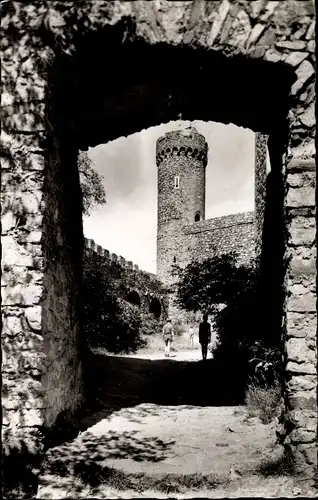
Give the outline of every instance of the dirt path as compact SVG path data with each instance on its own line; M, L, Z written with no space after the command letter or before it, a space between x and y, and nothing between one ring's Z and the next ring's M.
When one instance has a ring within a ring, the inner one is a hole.
M256 419L248 419L243 406L218 406L182 404L163 404L160 399L164 401L175 395L176 385L168 395L161 388L172 376L185 374L185 383L189 380L187 370L195 366L197 370L206 370L207 363L190 362L188 353L182 353L183 359L178 364L172 360L152 360L133 357L112 357L96 360L95 367L99 366L95 375L100 377L97 391L99 404L93 409L88 409L86 417L81 420L82 431L75 439L49 450L40 480L38 498L93 498L127 498L131 497L184 498L188 496L221 497L228 496L291 496L302 493L308 496L311 492L299 488L291 477L266 475L270 471L269 464L279 463L282 451L275 443L274 424L264 426ZM190 370L190 374L202 375L203 371L195 372ZM100 375L104 369L104 378Z

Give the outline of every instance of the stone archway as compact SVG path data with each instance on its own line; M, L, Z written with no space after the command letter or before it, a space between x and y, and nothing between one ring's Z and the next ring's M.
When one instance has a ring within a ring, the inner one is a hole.
M2 260L3 367L3 400L4 422L3 438L8 453L22 442L30 452L40 451L41 443L37 428L52 428L61 414L67 419L81 404L84 398L79 321L82 238L81 206L76 158L78 151L176 118L182 113L183 118L231 122L269 135L274 146L274 182L281 186L275 200L280 224L281 251L286 256L282 279L286 293L281 298L283 309L279 314L285 346L285 393L287 441L300 469L316 466L316 342L315 256L314 69L314 5L311 0L256 3L196 1L172 5L167 2L94 2L87 0L78 8L74 3L48 2L9 2L3 9L3 60L2 131L3 167ZM28 405L17 408L13 398L23 390ZM95 62L107 63L107 82ZM292 23L301 25L300 38L294 39ZM50 336L51 331L59 331L60 338ZM17 36L11 38L13 27ZM66 346L71 339L72 348Z

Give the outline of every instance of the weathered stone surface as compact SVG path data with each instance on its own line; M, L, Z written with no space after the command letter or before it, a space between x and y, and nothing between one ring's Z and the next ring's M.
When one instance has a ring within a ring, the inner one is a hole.
M315 122L315 107L313 102L307 109L299 118L302 123L307 127L310 128L314 126Z
M296 51L304 50L306 47L306 42L301 40L297 40L291 41L285 40L287 41L281 41L276 43L276 47L283 49L286 49Z
M34 306L36 307L31 307L26 309L25 314L26 319L29 327L34 331L40 332L41 331L41 327L42 313L41 306Z
M293 446L292 449L294 456L296 465L296 469L299 469L303 461L304 463L303 468L300 469L300 471L305 473L310 476L312 470L316 471L317 465L317 448L315 444L311 446L304 444L298 444L297 446ZM311 470L308 466L314 466Z
M307 207L305 206L311 207L315 206L315 190L310 187L302 187L296 188L290 187L287 194L286 203L287 207Z
M288 269L287 271L291 279L298 282L302 279L307 282L315 276L316 272L316 254L315 256L313 242L310 247L297 246L295 250L292 254L288 264ZM304 235L302 232L299 236L301 237L304 242L305 239ZM292 247L289 248L292 249Z
M315 170L312 171L310 170L296 173L299 168L303 169L304 165L301 165L300 162L295 162L295 165L291 164L288 171L287 182L288 185L294 187L308 187L315 188L316 181L315 176ZM310 168L312 167L312 163L313 162L309 161L307 166ZM290 173L290 170L293 170L293 173Z
M13 409L7 410L4 409L3 414L3 425L9 425L13 427L19 428L28 427L38 427L43 425L43 417L41 409L11 410Z
M289 229L289 244L297 246L306 245L310 246L314 244L316 235L316 231L315 218L305 217L301 216L293 217Z
M302 338L290 338L286 344L287 356L287 360L299 363L314 363L315 359L314 352L308 348L307 344L306 339Z
M287 336L300 337L307 337L305 336L315 337L316 329L317 317L315 313L311 314L305 314L294 312L287 311L286 317L287 331Z
M296 429L291 432L290 437L291 442L295 444L298 443L311 443L315 442L317 436L316 435L316 431L314 430L310 431L306 429Z
M305 60L300 65L296 70L297 80L293 85L291 89L291 94L295 96L298 92L308 80L314 73L314 69L312 65L309 61Z
M20 284L15 286L9 287L1 287L2 301L3 306L16 304L25 306L37 304L39 303L42 297L43 291L43 287L40 285L26 285Z
M286 371L288 372L302 374L316 374L316 367L314 363L303 363L299 364L294 362L288 362L286 366ZM301 404L298 408L302 408Z
M292 393L289 397L289 403L291 408L295 410L306 410L317 411L317 405L316 396L314 392L306 391L299 391L296 393Z
M309 291L306 289L301 292L291 292L291 296L287 298L287 310L297 312L316 312L316 298L315 293ZM294 289L296 286L291 287Z
M299 376L294 376L288 381L287 385L287 389L291 391L304 391L311 390L311 391L315 389L317 384L316 379L314 375L297 375ZM294 415L294 419L298 425L303 426L301 425L308 427L306 423L303 422L304 419L308 420L308 426L309 424L313 425L315 422L316 416L313 411L306 416L304 412L296 411Z
M299 52L295 51L297 52L292 52L286 57L285 62L287 64L289 64L294 67L298 66L302 61L307 58L308 54L308 52Z
M316 52L315 51L316 45L314 40L310 40L307 45L307 50L312 53Z

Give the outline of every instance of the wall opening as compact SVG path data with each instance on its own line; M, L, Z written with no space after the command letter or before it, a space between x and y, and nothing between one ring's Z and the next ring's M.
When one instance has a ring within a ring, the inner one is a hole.
M141 305L140 297L138 293L139 292L132 290L134 291L129 292L128 296L127 297L127 301L133 305L140 307Z
M180 181L179 176L175 176L174 181L174 185L175 189L179 189L180 185Z
M158 319L160 318L161 314L161 306L160 302L157 298L153 298L150 303L149 310L150 313L154 314L154 316Z
M195 222L197 222L201 220L201 214L202 213L198 212L196 213L194 218Z

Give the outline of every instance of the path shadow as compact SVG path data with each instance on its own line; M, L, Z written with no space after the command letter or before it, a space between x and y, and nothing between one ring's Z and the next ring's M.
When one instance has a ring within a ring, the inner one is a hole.
M115 412L126 408L126 417L132 422L140 423L144 417L156 415L158 409L154 405L171 407L170 412L177 406L229 406L238 405L243 402L244 393L239 374L234 373L224 364L218 363L212 359L197 362L189 361L177 361L173 359L162 359L154 360L106 355L90 353L86 359L86 402L83 408L74 417L72 424L62 421L47 438L47 447L52 447L75 438L80 431L84 431L104 419L109 418ZM137 413L132 409L138 405Z
M194 406L230 406L242 403L243 392L239 386L238 377L229 372L229 368L211 359L204 362L178 361L171 359L146 360L146 359L101 355L91 353L87 361L86 382L87 394L86 413L90 414L94 410L97 419L104 418L113 412L123 408L127 408L146 403L150 403L165 406L187 405ZM148 407L145 411L154 411Z

